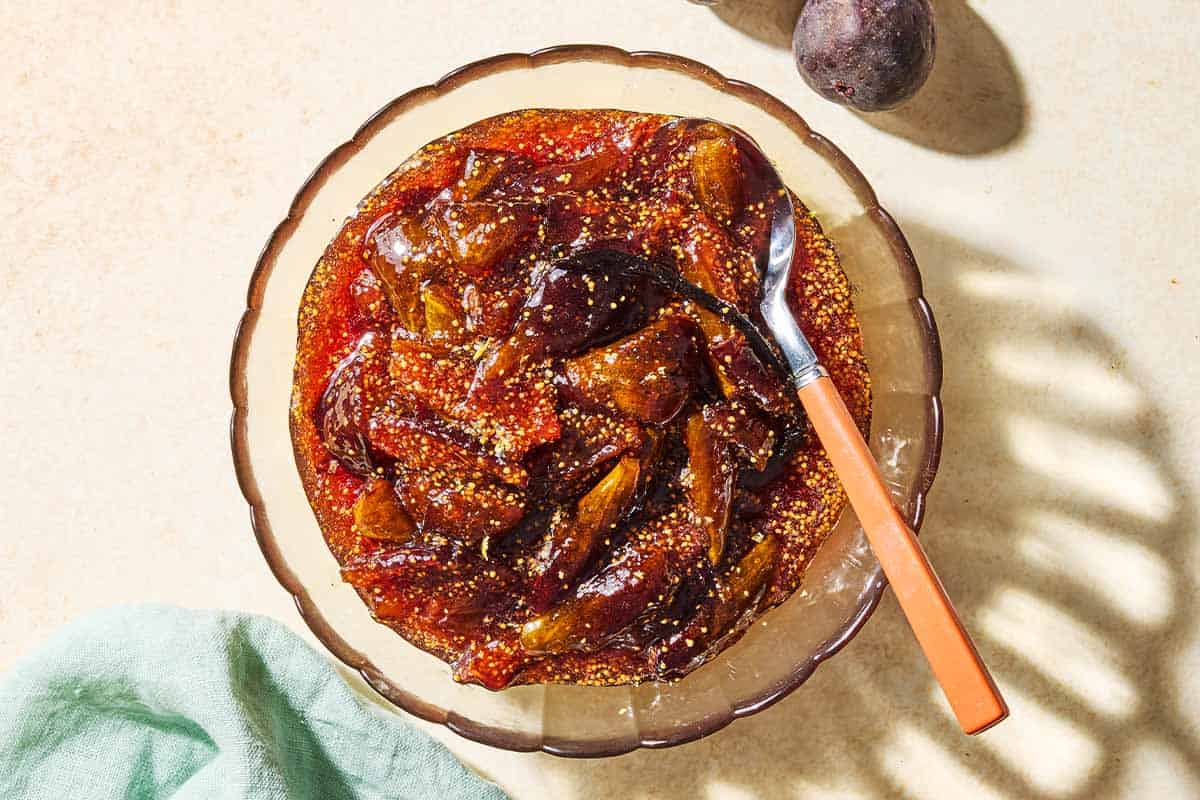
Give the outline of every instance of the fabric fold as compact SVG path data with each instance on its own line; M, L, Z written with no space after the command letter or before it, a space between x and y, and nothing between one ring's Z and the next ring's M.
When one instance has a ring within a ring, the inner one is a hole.
M18 661L0 681L0 798L54 799L170 798L204 800L435 798L439 800L499 800L507 795L463 766L446 748L401 718L365 707L324 657L280 623L264 617L226 612L194 611L159 605L136 605L96 611L68 625L38 650Z

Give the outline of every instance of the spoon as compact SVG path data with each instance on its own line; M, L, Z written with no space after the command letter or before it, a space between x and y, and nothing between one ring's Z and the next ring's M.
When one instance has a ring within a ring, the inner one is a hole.
M688 131L703 126L718 126L734 137L757 185L763 189L764 209L771 209L769 245L757 255L762 285L760 313L789 367L791 381L812 426L838 474L870 544L931 667L964 733L977 734L1008 717L1008 708L915 535L895 507L874 458L836 388L791 313L786 298L795 245L794 208L789 191L765 154L748 135L733 127L708 119L686 118L669 123Z

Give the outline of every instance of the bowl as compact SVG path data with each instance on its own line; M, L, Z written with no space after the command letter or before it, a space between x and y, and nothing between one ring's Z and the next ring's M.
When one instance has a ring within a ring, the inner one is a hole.
M773 703L793 690L852 638L871 615L886 584L852 511L847 510L809 568L804 584L791 599L758 619L741 641L680 681L617 687L531 685L495 692L452 682L449 667L374 621L352 588L343 582L307 502L294 461L287 423L300 296L319 256L361 198L408 155L435 138L494 114L527 107L606 107L718 119L748 131L774 161L788 184L814 212L837 247L852 285L875 392L870 444L900 510L918 528L941 448L941 357L937 333L912 253L899 230L851 160L777 98L692 60L660 53L633 53L602 46L563 46L526 54L507 54L476 62L390 102L317 167L268 241L251 277L247 306L235 339L231 370L233 452L238 480L251 509L254 532L270 567L317 638L391 704L480 742L512 750L579 756L613 756L640 747L666 747L699 738Z

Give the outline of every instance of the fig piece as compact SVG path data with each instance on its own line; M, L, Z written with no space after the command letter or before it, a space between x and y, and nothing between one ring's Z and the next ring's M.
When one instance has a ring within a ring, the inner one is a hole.
M470 394L452 410L453 416L471 429L478 438L500 459L508 463L518 463L531 450L543 444L557 440L561 434L561 427L556 412L557 395L554 387L541 371L534 370L514 381L506 383L487 393Z
M679 249L674 252L678 271L685 279L718 298L737 307L747 307L753 303L759 280L756 266L748 254L737 249L724 228L703 217L692 217L680 235Z
M778 555L778 545L773 537L769 536L758 543L723 577L710 595L699 607L689 621L655 648L654 660L657 671L665 677L684 674L722 648L727 637L739 633L758 604L774 570Z
M741 177L739 173L739 149L733 138L716 126L698 129L701 137L694 142L691 163L691 174L693 191L702 208L711 218L728 223L740 210L742 199Z
M402 471L397 479L397 491L405 508L420 532L439 534L456 541L474 545L489 537L501 536L516 526L525 515L525 496L519 489L493 481L483 474L469 471L426 470L422 471Z
M775 432L763 419L740 402L729 404L716 404L705 406L702 413L705 423L719 439L729 444L735 454L755 471L761 471L765 469L773 452L777 437Z
M392 307L382 283L376 274L369 266L360 271L350 285L350 292L358 315L372 327L387 329L391 324L394 318Z
M613 146L596 151L573 161L546 165L514 179L510 185L513 192L536 197L565 192L584 192L597 187L619 172L618 168L623 154Z
M470 149L464 159L461 177L454 187L452 194L455 199L461 201L470 201L485 195L498 186L504 183L506 178L528 172L533 164L526 157L504 151Z
M538 340L540 344L539 356L561 357L575 354L582 348L605 344L643 325L652 313L666 301L665 293L640 281L623 279L618 276L551 267L538 282L523 308L515 335Z
M400 543L410 540L415 530L415 525L403 508L391 482L380 478L372 477L367 480L352 508L353 528L358 534L372 539Z
M481 278L492 274L500 262L512 253L536 229L537 217L533 205L528 203L473 201L438 204L432 212L433 221L452 262L459 271L473 278Z
M516 634L504 630L493 635L485 642L474 641L453 664L453 679L461 683L474 683L496 692L510 685L526 662L526 657L521 648Z
M378 280L400 326L411 333L419 333L424 325L420 294L421 285L438 263L439 240L426 223L411 216L388 212L375 221L366 234L368 267Z
M476 366L470 356L443 343L425 342L398 336L392 340L389 368L394 390L405 402L415 407L429 410L446 419L455 421L498 458L510 464L519 461L529 450L558 438L561 429L555 412L556 398L554 387L540 374L518 375L513 381L494 386L491 391L469 395Z
M733 303L721 298L663 265L621 251L598 250L574 255L561 261L583 269L591 268L629 277L636 276L651 282L687 300L683 310L703 330L710 367L719 380L719 388L724 396L731 399L747 392L773 413L797 420L798 403L783 389L788 373L786 364L752 320L741 313ZM697 275L701 279L718 273L706 271ZM771 364L771 374L763 364ZM777 376L773 383L770 374Z
M429 339L460 343L467 335L467 320L461 301L452 288L443 284L429 283L422 287L420 294L424 315L424 336Z
M604 344L642 325L653 311L665 303L666 295L660 288L606 274L593 274L585 271L551 267L536 283L520 312L513 333L493 347L480 361L471 393L482 391L517 373L530 363L544 358L573 355L584 347Z
M727 385L732 390L725 394L729 400L743 399L776 418L792 418L796 413L796 405L786 387L774 371L768 369L740 331L736 331L719 341L705 340L711 363L718 365L724 380L722 384L723 392Z
M441 419L432 416L401 415L391 408L382 408L373 415L369 424L369 440L373 448L389 456L409 471L477 472L517 487L524 487L529 482L529 473L518 463L510 463L485 450L466 432Z
M442 417L454 418L454 411L469 386L473 365L469 359L453 350L444 342L426 342L403 336L394 336L390 346L389 373L397 394L410 404L431 410Z
M521 645L530 653L556 653L571 650L594 651L623 635L635 621L670 605L681 584L696 577L694 573L699 564L707 571L706 540L702 533L679 514L669 513L633 530L608 565L578 586L574 592L556 606L531 618L522 628Z
M772 377L743 334L728 321L707 309L691 306L690 313L704 335L707 359L723 396L728 400L741 396L751 396L758 402L775 410L791 408L788 402L771 394L769 384ZM678 268L683 277L709 294L736 307L752 301L738 286L758 287L756 267L744 254L738 254L728 243L722 230L705 228L706 223L699 223L689 231L678 256Z
M523 626L520 639L523 649L530 654L560 653L570 650L595 650L602 646L631 623L668 591L668 563L666 553L659 549L649 551L627 548L621 556L595 576L582 584L570 598L552 610L535 616Z
M640 448L646 438L637 422L600 411L567 407L558 412L562 433L557 441L530 454L527 461L531 478L539 487L534 493L561 496L571 494L577 486L595 475L599 469L617 457Z
M773 536L769 535L752 547L724 577L722 590L719 594L725 602L719 606L719 612L714 617L718 629L726 628L744 611L754 606L773 573L778 556L778 542Z
M341 569L342 579L361 589L381 587L389 583L394 583L411 589L432 586L451 569L456 569L459 548L447 538L435 541L414 541L399 547L365 553L349 559Z
M563 363L559 382L571 395L596 405L612 408L646 423L661 425L667 423L680 411L697 383L696 365L697 353L695 330L691 322L683 316L670 316L659 320L608 346L595 349Z
M335 367L317 407L317 425L326 448L347 470L359 475L366 475L372 471L374 461L368 442L369 420L375 409L389 393L386 348L374 332L368 332L359 341L351 352Z
M498 607L503 607L518 579L514 572L503 566L486 562L447 539L415 541L396 548L369 553L348 562L342 570L342 578L357 588L378 620L417 619L419 625L434 634L456 633L465 635L476 629L481 617Z
M552 523L538 557L537 575L532 585L530 605L535 612L545 611L561 594L569 589L576 578L612 532L618 522L631 508L639 482L640 464L637 456L626 456L580 500L573 515L560 517Z
M484 348L476 353L473 360L478 361L487 351L488 346L508 335L512 330L526 294L526 288L520 284L508 285L505 280L476 283L466 282L462 289L461 304L464 314L464 323L468 332L477 337L485 337Z
M696 412L688 418L685 433L685 441L688 453L688 496L691 512L708 538L708 556L712 564L717 564L723 555L729 524L735 474L734 465L725 444L707 423L702 412Z

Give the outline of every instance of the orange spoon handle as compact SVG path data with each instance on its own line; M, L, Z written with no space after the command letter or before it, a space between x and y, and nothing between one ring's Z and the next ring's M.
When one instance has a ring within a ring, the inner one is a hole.
M876 556L965 734L978 733L1006 718L1008 708L912 530L894 506L875 461L835 386L828 377L820 377L798 391L807 414L844 486Z

